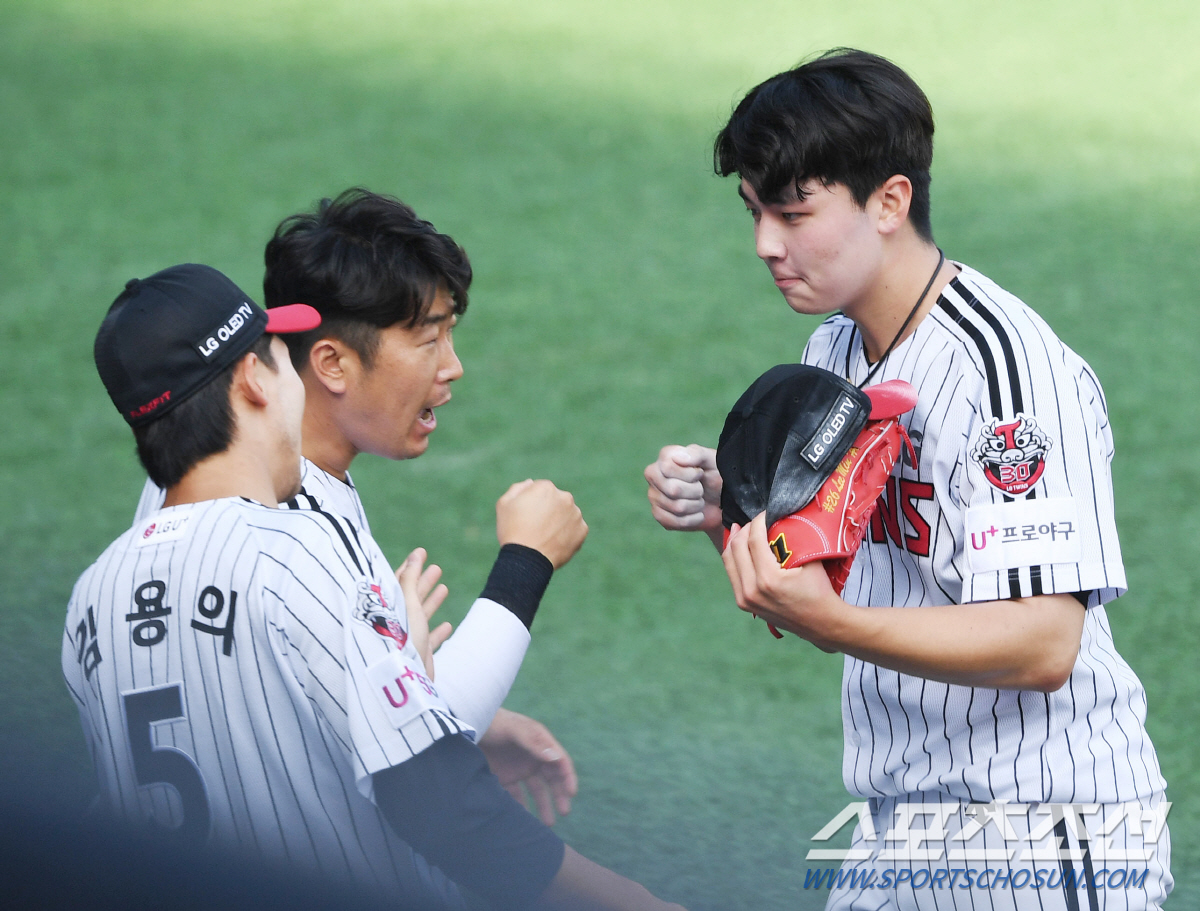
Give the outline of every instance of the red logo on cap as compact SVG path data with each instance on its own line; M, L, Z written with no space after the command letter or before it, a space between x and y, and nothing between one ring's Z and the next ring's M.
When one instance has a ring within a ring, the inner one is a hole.
M163 404L169 401L171 396L171 391L168 390L148 403L130 412L130 418L137 418L145 415L153 411Z

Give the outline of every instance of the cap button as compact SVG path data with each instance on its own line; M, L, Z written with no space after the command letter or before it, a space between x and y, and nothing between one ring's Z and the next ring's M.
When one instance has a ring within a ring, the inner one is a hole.
M131 290L139 284L141 280L138 278L131 278L125 285L125 290Z

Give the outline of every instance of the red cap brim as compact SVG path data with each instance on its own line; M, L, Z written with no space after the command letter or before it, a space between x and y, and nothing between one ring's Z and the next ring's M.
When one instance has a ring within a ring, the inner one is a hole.
M266 310L268 321L264 332L272 334L284 334L305 332L317 328L321 323L321 317L317 309L305 304L297 303L289 305L277 307Z

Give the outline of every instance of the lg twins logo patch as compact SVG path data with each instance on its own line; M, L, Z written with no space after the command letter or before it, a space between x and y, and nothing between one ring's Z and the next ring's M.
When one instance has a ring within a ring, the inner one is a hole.
M1003 423L997 417L982 427L971 451L971 456L980 466L990 484L1006 494L1014 496L1027 493L1041 477L1045 468L1046 455L1053 446L1053 442L1039 427L1033 417L1018 413L1015 420Z
M369 625L381 636L392 639L401 650L407 642L407 635L383 597L380 586L363 581L358 585L358 595L357 614L358 618Z

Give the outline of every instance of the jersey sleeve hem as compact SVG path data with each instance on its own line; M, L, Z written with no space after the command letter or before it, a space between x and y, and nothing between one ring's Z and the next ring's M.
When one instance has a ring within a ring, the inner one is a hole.
M358 791L369 800L376 802L374 790L374 775L387 769L398 766L421 754L445 737L458 733L464 734L470 739L474 739L474 731L460 722L450 713L430 708L396 729L401 742L388 744L379 741L365 746L356 740L357 754L355 781Z
M1094 562L1081 564L1047 564L1037 567L1040 572L1038 594L1070 594L1087 591L1092 592L1088 602L1089 607L1106 604L1123 595L1128 589L1123 567ZM1019 592L1015 594L1007 571L989 572L969 577L964 584L963 603L1032 597L1034 593L1029 566L1017 569Z

